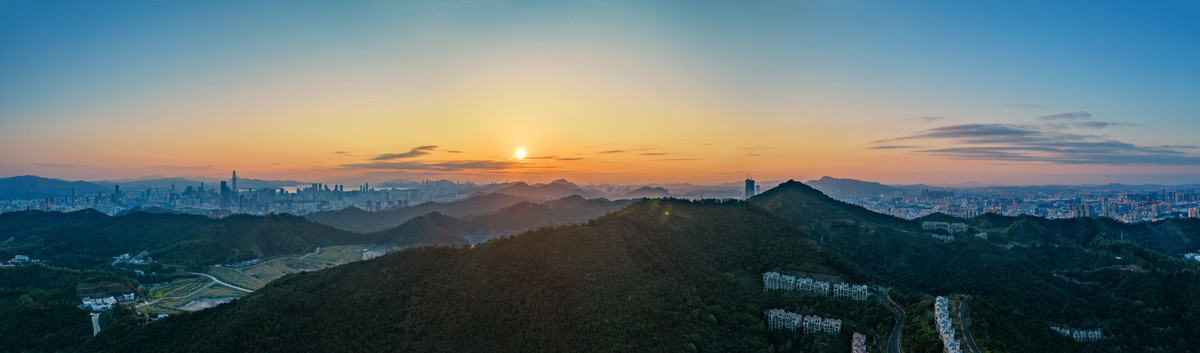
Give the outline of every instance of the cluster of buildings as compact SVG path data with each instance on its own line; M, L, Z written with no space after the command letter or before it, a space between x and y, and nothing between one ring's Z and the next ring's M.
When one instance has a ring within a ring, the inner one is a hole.
M932 237L936 239L941 240L945 242L950 242L955 240L956 238L953 236L947 235L931 234L931 238Z
M912 219L938 212L958 217L969 218L989 213L1011 216L1025 214L1054 219L1089 217L1106 217L1128 222L1135 222L1187 217L1200 218L1200 190L1193 186L1177 188L1136 186L1115 184L1099 186L1093 185L1065 186L1029 186L1019 187L1009 186L944 188L916 190L903 188L891 193L873 194L832 195L843 201L853 203L874 211L908 219Z
M118 296L98 297L94 298L90 297L83 297L81 306L95 312L105 311L111 309L115 304L131 302L136 300L136 295L133 293L126 293Z
M135 256L127 253L114 257L114 261L113 265L121 263L139 265L148 265L152 263L152 258L148 256L148 252L144 251Z
M137 209L158 208L184 213L207 215L211 217L224 217L234 214L247 214L260 215L286 213L301 215L323 211L330 211L353 207L368 211L383 211L428 201L446 201L462 198L488 186L469 182L458 183L444 180L416 182L396 181L380 185L378 189L373 185L365 184L348 189L343 185L330 185L319 183L304 185L292 185L288 183L251 180L251 188L233 172L231 179L217 183L185 180L137 181L114 185L111 192L85 193L72 192L68 195L49 197L17 197L0 199L0 213L31 210L70 212L88 209L94 209L111 216Z
M1083 342L1094 342L1100 340L1103 336L1100 329L1086 330L1073 330L1056 326L1050 327L1057 332L1066 336L1070 337L1076 341Z
M1199 261L1200 261L1200 252L1192 252L1194 253L1188 253L1181 256L1186 260Z
M832 334L839 334L843 322L839 319L829 318L824 318L814 315L802 315L790 312L780 309L770 309L763 311L768 320L768 328L776 330L787 330L794 331L803 330L804 333L817 333L822 332Z
M961 353L961 342L955 338L955 333L949 313L948 298L939 296L935 299L934 306L934 317L938 334L942 341L943 345L943 349L945 353Z
M831 294L837 297L841 297L850 298L856 300L866 300L869 294L867 285L855 285L837 282L833 283L826 281L816 280L807 276L797 276L785 275L772 271L763 274L764 290L809 291L825 295Z
M934 230L941 229L953 234L959 233L963 233L967 231L969 227L966 223L953 223L933 221L926 221L922 223L922 228L925 230Z
M14 258L7 262L0 263L0 267L7 267L22 266L34 263L41 262L38 260L34 259L27 255L15 255Z
M851 346L851 353L866 353L867 351L865 340L865 335L855 332L852 337Z

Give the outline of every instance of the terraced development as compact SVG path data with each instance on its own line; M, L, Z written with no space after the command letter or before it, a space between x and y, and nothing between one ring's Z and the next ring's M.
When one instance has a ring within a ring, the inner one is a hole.
M167 283L152 285L147 288L148 301L137 306L138 310L151 315L179 313L185 311L192 311L218 305L233 298L239 298L264 286L268 283L289 274L313 271L361 260L365 251L386 251L390 249L361 245L327 246L315 252L302 255L278 257L243 267L212 266L202 274L177 279ZM216 279L204 277L208 275Z

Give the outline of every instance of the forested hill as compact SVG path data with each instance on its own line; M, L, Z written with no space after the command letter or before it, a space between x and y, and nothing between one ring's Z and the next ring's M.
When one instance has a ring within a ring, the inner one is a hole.
M244 260L267 256L309 252L314 247L327 245L364 243L373 241L373 235L343 231L287 214L263 216L236 215L219 220L197 215L140 212L117 217L111 217L90 209L71 213L28 211L0 214L0 241L6 241L3 250L7 252L30 255L58 266L77 267L91 267L97 264L111 261L112 257L124 253L136 254L145 250L156 260L170 263L206 265Z
M31 255L55 266L89 268L112 261L112 257L125 253L136 254L146 250L156 261L187 265L212 265L280 255L307 253L320 246L356 244L385 244L400 247L423 245L443 245L466 244L468 235L509 235L534 228L579 223L620 209L633 201L585 200L576 196L542 204L520 203L493 212L458 218L435 212L414 216L397 226L376 232L360 233L337 229L301 217L283 214L261 216L239 215L218 219L198 215L139 212L111 217L90 209L71 213L28 211L0 214L0 257L7 259L17 254Z
M987 215L967 221L972 229L947 241L932 237L935 233L921 229L915 221L893 226L897 221L881 215L865 215L862 208L841 206L801 183L788 182L750 201L808 230L808 234L828 249L837 252L875 276L906 290L934 294L958 293L969 294L1045 322L1077 328L1100 328L1107 337L1088 351L1186 351L1200 345L1200 336L1175 333L1200 331L1200 288L1200 273L1195 265L1133 243L1131 237L1146 236L1139 229L1157 229L1173 236L1193 239L1200 235L1188 222L1121 224L1108 220L1049 220L1032 216L1010 217ZM941 215L927 219L954 221ZM977 233L988 233L988 238L976 237Z
M487 352L500 351L686 351L760 351L771 346L760 315L765 308L760 273L778 268L844 276L847 280L865 281L862 273L835 254L827 252L776 216L740 203L691 203L679 201L648 200L583 225L540 229L472 247L426 247L410 249L376 259L315 272L288 276L241 300L212 309L154 322L138 330L135 326L103 332L91 347L100 351L187 352L404 351Z
M1013 217L994 214L986 214L968 219L960 218L938 213L919 218L915 221L939 221L964 223L980 231L990 231L988 236L996 242L1042 242L1055 240L1038 237L1042 235L1061 236L1078 244L1086 244L1098 238L1108 238L1129 241L1169 255L1176 255L1195 251L1200 248L1200 219L1191 218L1179 219L1169 219L1152 222L1126 223L1108 218L1090 218L1050 219L1026 215Z
M798 295L762 290L761 273L774 270L799 271L838 276L851 283L878 283L881 279L814 242L818 237L789 224L786 219L744 202L691 202L675 200L643 200L612 214L579 225L539 229L469 247L419 247L362 262L284 277L243 299L210 309L142 325L134 316L100 334L88 347L101 352L356 351L484 352L570 351L799 352L845 352L852 332L878 329L886 336L893 317L877 300L859 302L816 295ZM807 335L767 330L762 311L774 307L846 318L846 330L840 335ZM1045 342L1025 342L1019 347L1039 346L1049 352L1065 352L1071 344L1062 338ZM1014 315L1022 327L1044 334L1049 328ZM914 300L928 297L912 292Z
M805 229L817 229L831 222L850 223L873 227L877 226L894 228L902 230L920 229L917 223L896 217L877 213L856 205L836 200L809 186L799 182L791 180L751 198L751 202L780 215Z
M454 217L460 217L494 212L526 200L520 197L497 193L492 193L468 198L451 202L429 202L385 211L373 212L352 208L335 211L327 211L314 213L304 216L310 220L344 230L359 232L375 232L400 225L415 217L435 212Z

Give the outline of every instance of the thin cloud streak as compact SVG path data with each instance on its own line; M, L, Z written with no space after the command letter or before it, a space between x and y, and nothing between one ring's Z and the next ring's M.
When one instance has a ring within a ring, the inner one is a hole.
M429 154L429 151L435 150L438 146L436 145L428 145L424 146L420 146L413 148L408 152L392 154L383 154L371 159L374 160L386 160L403 159L416 157Z
M948 147L922 149L913 152L943 156L956 159L975 160L1039 162L1074 165L1117 165L1121 166L1138 165L1200 165L1200 156L1192 156L1180 151L1188 146L1141 146L1116 140L1106 136L1078 134L1058 131L1058 123L1050 123L1041 125L1025 126L1006 124L969 124L945 126L916 132L912 135L872 142L877 143L911 140L942 141L952 145ZM1075 113L1064 113L1044 120L1082 119L1083 115ZM914 146L888 145L868 147L872 149L918 148Z

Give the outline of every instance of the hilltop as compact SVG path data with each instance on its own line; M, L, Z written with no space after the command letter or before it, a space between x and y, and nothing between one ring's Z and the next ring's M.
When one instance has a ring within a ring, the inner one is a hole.
M113 191L112 187L84 181L67 181L59 179L46 178L30 175L0 178L0 198L10 198L31 196L35 197L71 195L73 191L79 195L102 193L109 193Z

